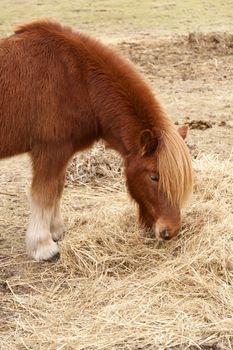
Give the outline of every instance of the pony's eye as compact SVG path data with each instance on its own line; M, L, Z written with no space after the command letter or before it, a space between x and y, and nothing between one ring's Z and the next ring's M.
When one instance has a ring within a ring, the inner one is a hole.
M151 180L154 181L158 182L159 180L159 174L158 173L154 173L150 175Z

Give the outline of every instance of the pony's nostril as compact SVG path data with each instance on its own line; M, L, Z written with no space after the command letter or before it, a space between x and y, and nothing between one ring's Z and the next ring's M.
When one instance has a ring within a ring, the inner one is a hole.
M170 234L168 230L169 229L161 229L159 233L162 239L167 240L171 239L170 238Z

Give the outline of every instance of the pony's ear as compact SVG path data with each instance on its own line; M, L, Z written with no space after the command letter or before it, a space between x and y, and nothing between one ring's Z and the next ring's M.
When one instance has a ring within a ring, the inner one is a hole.
M178 128L178 132L183 139L186 139L188 134L189 129L188 125L184 125Z
M142 131L140 137L140 150L141 156L146 156L150 155L155 152L156 149L158 145L158 141L154 134L153 134L151 130L147 129L146 129Z

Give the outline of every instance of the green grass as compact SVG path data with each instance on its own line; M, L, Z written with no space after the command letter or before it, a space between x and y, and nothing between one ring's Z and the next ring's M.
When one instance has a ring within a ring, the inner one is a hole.
M119 37L134 36L143 32L161 34L183 33L193 31L207 31L226 30L231 31L233 28L233 0L227 0L147 0L143 1L139 0L119 0L115 1L111 0L65 0L67 1L53 0L49 1L43 0L1 0L0 21L0 33L2 36L11 32L13 27L19 23L33 19L45 17L54 18L101 37Z

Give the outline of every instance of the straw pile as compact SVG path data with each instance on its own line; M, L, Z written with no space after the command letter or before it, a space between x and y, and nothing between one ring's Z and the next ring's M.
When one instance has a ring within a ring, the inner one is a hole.
M2 195L0 207L1 244L2 252L0 263L1 278L0 287L0 335L1 349L15 350L28 349L64 349L68 350L95 349L130 349L134 350L171 349L229 349L233 346L233 215L232 210L233 164L231 158L220 162L215 156L200 155L194 160L195 178L195 193L191 205L184 211L182 232L176 241L159 243L144 234L136 223L136 210L126 194L119 158L110 151L104 152L102 144L78 159L86 170L85 176L81 173L76 159L68 171L68 188L65 189L63 211L67 226L67 234L61 245L61 260L55 264L33 262L27 258L24 249L24 233L28 215L27 200L19 182L15 181L15 191L11 182L7 188L8 195ZM7 178L0 177L0 191L6 190ZM7 160L3 173L13 177Z

